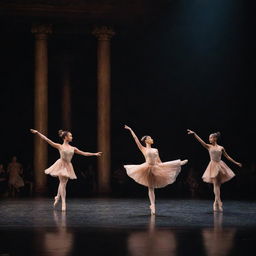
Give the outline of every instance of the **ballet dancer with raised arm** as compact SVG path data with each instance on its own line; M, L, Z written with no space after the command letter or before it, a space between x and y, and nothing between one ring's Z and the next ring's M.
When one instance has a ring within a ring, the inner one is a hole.
M147 135L142 137L141 141L146 144L143 147L136 135L131 128L125 125L125 129L129 130L135 141L138 147L144 156L146 161L145 163L137 165L124 165L128 175L138 183L147 187L148 187L148 193L150 201L150 206L151 214L155 216L155 197L154 188L161 188L173 183L176 179L181 170L181 166L187 163L189 160L177 160L166 162L162 162L160 159L159 154L157 149L151 147L154 142L152 138Z
M60 155L60 159L57 160L54 164L44 171L45 173L55 177L59 177L59 185L57 194L54 199L54 208L61 197L62 203L62 211L66 211L66 186L69 179L77 179L76 175L73 168L71 161L74 153L79 154L85 156L101 156L102 152L93 153L87 152L82 151L77 148L70 145L69 143L72 142L73 137L71 132L67 131L59 130L59 135L63 140L63 144L56 143L52 141L42 134L36 130L30 129L32 133L37 135L44 140L53 147L59 150Z
M194 131L188 129L187 132L195 137L200 143L204 147L209 151L210 158L210 162L207 167L202 177L203 181L209 183L213 183L213 188L215 199L213 205L213 211L223 211L223 204L221 200L221 194L220 190L221 184L228 181L234 177L235 175L233 172L221 159L222 153L228 160L242 168L242 163L237 162L228 155L223 146L217 144L218 139L220 136L220 132L213 133L209 135L209 140L210 144L205 143Z

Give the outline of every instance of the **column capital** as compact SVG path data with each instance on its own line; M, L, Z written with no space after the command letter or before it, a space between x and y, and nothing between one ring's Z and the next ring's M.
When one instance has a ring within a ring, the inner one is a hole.
M97 27L93 30L92 34L98 38L98 40L103 41L109 41L115 34L114 30L112 28L105 26L101 26L103 27Z
M46 39L48 35L52 33L52 25L50 24L33 24L32 27L31 32L36 35L37 38L40 39Z

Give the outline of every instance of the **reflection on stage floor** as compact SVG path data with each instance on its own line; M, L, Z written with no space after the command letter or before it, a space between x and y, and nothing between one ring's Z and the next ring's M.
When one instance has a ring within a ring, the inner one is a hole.
M29 256L40 255L58 256L77 255L129 255L133 256L170 255L205 255L209 256L224 255L254 255L253 251L256 240L256 203L247 201L231 201L225 202L225 208L223 213L211 211L211 202L207 200L159 200L157 206L157 216L150 216L147 200L135 199L69 199L67 212L63 212L58 208L52 209L52 200L46 199L32 199L22 200L5 200L0 203L0 234L1 238L0 255L25 255Z

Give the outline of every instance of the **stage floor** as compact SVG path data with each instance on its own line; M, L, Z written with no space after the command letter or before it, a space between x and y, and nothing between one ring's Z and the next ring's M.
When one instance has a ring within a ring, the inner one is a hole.
M0 206L0 256L33 255L52 255L56 256L73 255L129 255L133 256L152 255L197 255L220 256L229 255L255 255L256 233L256 201L224 201L224 213L212 213L212 201L204 200L157 200L157 215L152 217L149 211L149 204L148 199L71 199L67 200L67 212L60 212L60 205L54 210L52 206L53 200L47 199L22 199L2 200Z

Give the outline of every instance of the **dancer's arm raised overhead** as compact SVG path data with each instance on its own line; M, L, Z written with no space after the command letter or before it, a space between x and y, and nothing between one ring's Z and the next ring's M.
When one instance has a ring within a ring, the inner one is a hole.
M236 161L227 154L226 150L222 147L222 150L223 154L227 159L240 167L242 167L242 164Z
M32 129L30 129L31 133L39 135L39 137L43 139L44 140L53 147L59 149L60 149L61 145L62 144L56 143L52 141L44 135L42 134L36 130Z
M130 131L138 147L143 154L145 150L145 148L140 142L138 138L131 128L126 125L125 124L124 128Z
M77 154L79 154L85 156L101 156L102 152L93 153L87 152L82 151L77 148L74 148L74 152Z
M210 144L205 143L195 132L189 129L187 129L188 134L190 134L194 135L195 138L199 141L201 145L207 149L209 149L210 145Z

